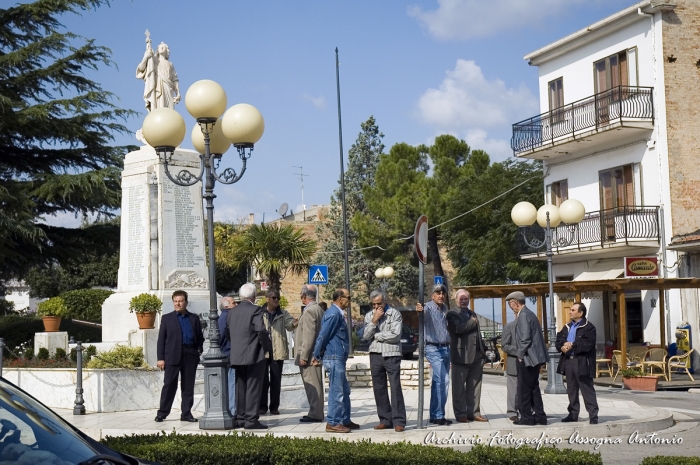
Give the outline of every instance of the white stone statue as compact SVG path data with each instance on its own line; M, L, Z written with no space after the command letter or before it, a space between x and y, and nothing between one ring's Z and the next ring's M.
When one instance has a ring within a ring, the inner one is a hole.
M145 81L145 85L143 97L145 102L145 107L150 111L155 109L164 107L173 108L181 100L178 77L173 65L169 60L170 51L168 47L165 43L161 42L157 49L157 53L154 53L151 44L150 34L148 30L146 32L146 50L142 60L136 70L136 77Z

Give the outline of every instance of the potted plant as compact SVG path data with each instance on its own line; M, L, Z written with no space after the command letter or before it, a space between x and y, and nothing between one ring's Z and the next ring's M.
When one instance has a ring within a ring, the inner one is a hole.
M143 293L136 296L131 299L129 308L131 313L136 313L139 329L153 329L155 325L156 314L160 312L162 307L163 303L157 296L147 293Z
M61 297L54 297L42 302L38 304L37 314L42 318L44 325L45 332L58 332L60 327L61 317L67 314L67 308L64 301Z
M640 368L634 367L630 367L619 370L622 376L624 389L630 390L651 391L657 391L658 377L651 375L646 375Z

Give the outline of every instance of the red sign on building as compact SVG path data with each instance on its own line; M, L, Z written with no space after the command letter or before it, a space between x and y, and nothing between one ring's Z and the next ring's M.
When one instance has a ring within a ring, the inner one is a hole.
M624 278L659 278L658 258L655 256L650 257L624 257Z

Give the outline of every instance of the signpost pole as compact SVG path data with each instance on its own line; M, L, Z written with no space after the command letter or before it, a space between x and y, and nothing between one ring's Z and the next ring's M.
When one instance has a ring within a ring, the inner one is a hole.
M427 260L427 251L428 221L426 216L422 215L418 220L415 227L414 236L414 243L416 254L419 260L419 293L418 300L422 307L424 304L424 267ZM423 422L424 400L424 365L425 353L424 330L424 313L422 310L419 314L419 371L418 398L417 426L419 430L427 427Z

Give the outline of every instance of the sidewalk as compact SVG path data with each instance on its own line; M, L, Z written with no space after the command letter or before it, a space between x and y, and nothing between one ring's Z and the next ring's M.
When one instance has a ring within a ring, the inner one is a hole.
M509 421L506 414L506 388L504 380L489 376L484 376L482 388L481 411L490 422L454 423L448 426L427 425L430 396L429 387L425 392L423 421L427 428L421 430L417 429L418 390L404 390L404 396L408 419L406 431L400 434L393 431L377 431L372 428L379 423L372 388L354 388L351 393L352 420L361 425L361 429L347 434L325 433L325 423L303 424L297 420L307 413L307 409L282 410L280 415L263 415L260 419L270 429L253 433L285 436L329 438L333 437L354 440L371 438L375 442L443 443L451 445L466 444L478 437L485 441L495 436L503 437L511 433L513 438L560 438L563 444L577 431L580 437L610 437L630 434L635 431L642 433L657 431L673 426L673 415L665 410L639 406L633 401L598 400L600 409L598 425L590 425L586 412L582 411L580 421L576 423L560 423L567 414L568 399L566 395L543 395L543 400L548 419L548 426L518 426ZM153 422L157 410L146 410L112 413L89 413L83 416L74 416L71 409L53 409L60 415L87 434L96 439L105 437L177 431L182 434L226 434L228 431L200 430L198 425L179 421L179 410L174 408L169 417L162 423ZM448 419L454 420L451 393L446 406ZM244 432L243 428L231 431ZM543 390L546 384L540 383Z

